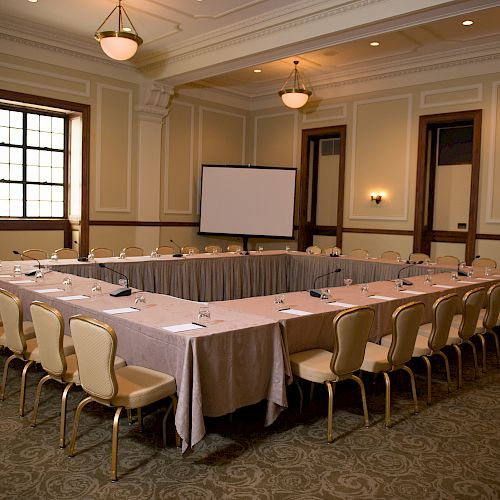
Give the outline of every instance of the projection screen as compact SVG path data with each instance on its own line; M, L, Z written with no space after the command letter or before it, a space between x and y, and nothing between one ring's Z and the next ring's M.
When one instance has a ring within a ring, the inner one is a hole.
M202 165L200 221L200 233L246 236L293 237L294 206L295 202L296 168L284 168L253 166L244 166Z

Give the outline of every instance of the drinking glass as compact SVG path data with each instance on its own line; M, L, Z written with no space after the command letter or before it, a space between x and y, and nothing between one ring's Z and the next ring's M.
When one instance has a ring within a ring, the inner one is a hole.
M90 252L88 255L88 262L94 262L95 258L95 257L94 253Z
M54 251L51 255L50 260L53 262L57 262L58 260L58 256Z
M134 303L137 304L144 304L146 303L146 299L145 296L141 295L139 295L135 298Z
M189 255L194 255L194 249L192 248L190 248L188 252Z
M344 285L348 287L351 286L351 285L353 281L351 278L344 278L343 281Z
M486 277L490 276L491 272L491 270L487 265L484 269L484 276ZM1 268L1 263L0 266Z
M395 287L397 291L400 291L402 288L403 284L403 280L401 279L396 279L395 282Z
M210 320L211 316L210 311L208 304L206 305L202 305L199 307L198 316L197 316L199 321L203 323L209 320Z
M126 253L123 251L121 251L119 255L119 259L125 259L126 257Z
M330 299L331 295L331 293L330 289L326 288L321 290L321 294L320 299L325 301Z
M467 276L470 278L472 278L474 274L474 269L471 267L469 267L467 271Z
M288 252L290 252L290 246L288 245L285 246L285 251ZM1 267L1 263L0 265Z
M35 271L35 281L39 282L37 281L43 280L44 276L43 270L41 269L39 269Z
M433 285L432 284L432 275L429 273L427 273L424 281L424 285L429 286Z
M264 248L263 245L258 245L258 252L261 253L262 253Z
M67 290L72 286L72 279L70 276L66 276L63 280L62 284L64 289Z
M277 304L284 304L285 302L285 298L284 294L279 294L274 297L274 303Z
M120 278L118 281L119 286L122 287L127 287L128 285L128 280L125 278Z
M91 295L94 296L98 296L102 293L102 289L100 284L97 282L95 282L92 287L91 290Z
M369 292L369 288L368 284L364 283L360 285L360 287L362 295L367 296Z
M15 278L19 278L21 275L21 265L17 264L15 264L14 267L14 276Z
M455 271L451 273L451 280L453 281L457 281L458 279L458 273Z

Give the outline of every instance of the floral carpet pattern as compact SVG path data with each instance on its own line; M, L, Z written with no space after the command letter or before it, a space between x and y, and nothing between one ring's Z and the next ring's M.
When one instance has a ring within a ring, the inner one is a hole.
M365 379L371 426L364 429L358 387L349 381L339 384L334 401L334 444L326 444L326 391L318 385L312 399L300 414L297 389L293 384L288 388L289 406L272 426L264 428L264 405L241 409L231 416L206 419L207 436L194 451L183 456L175 446L172 416L167 423L167 448L162 448L161 425L164 409L160 406L144 410L144 433L139 432L137 424L129 426L125 416L120 423L118 482L110 482L112 411L91 403L82 413L75 456L69 459L66 450L58 448L59 410L62 386L53 381L45 384L36 428L30 426L36 385L44 372L29 370L25 418L17 416L21 362L15 361L11 366L5 401L0 403L0 499L298 499L500 499L500 373L494 356L488 355L488 372L474 380L470 353L465 352L464 389L457 390L454 377L452 391L448 393L440 361L434 361L433 404L427 407L424 399L426 387L423 365L418 359L413 365L417 376L420 412L413 415L407 376L404 372L393 373L393 427L384 427L384 379ZM68 399L68 442L75 408L83 396L81 389L73 389ZM0 371L8 355L1 353ZM455 357L451 353L452 371Z

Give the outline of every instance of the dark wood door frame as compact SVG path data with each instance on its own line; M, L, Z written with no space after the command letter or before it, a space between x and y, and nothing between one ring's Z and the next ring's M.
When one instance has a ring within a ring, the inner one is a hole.
M413 252L419 252L430 253L431 242L462 242L466 244L465 259L470 265L475 256L475 247L477 232L479 181L481 142L482 110L467 111L421 116L419 124L417 170ZM434 125L446 125L464 121L472 122L473 132L472 161L468 228L468 232L454 231L434 231L432 226L434 199L434 186L431 187L426 208L426 191L429 156L434 152L429 150L432 146L429 136L430 130ZM427 207L428 221L424 220Z
M300 192L299 215L298 250L304 250L308 246L312 244L313 234L321 234L325 235L336 236L336 245L342 247L342 241L343 215L344 199L345 160L346 138L346 125L334 126L302 130L301 155ZM319 139L336 138L340 139L340 148L338 190L337 221L336 226L316 226L316 215L314 209L311 216L311 222L307 221L309 186L309 176L312 175L314 180L311 196L313 209L317 198L317 187L318 149ZM310 152L310 146L311 140L314 140L313 163L312 173L309 168Z

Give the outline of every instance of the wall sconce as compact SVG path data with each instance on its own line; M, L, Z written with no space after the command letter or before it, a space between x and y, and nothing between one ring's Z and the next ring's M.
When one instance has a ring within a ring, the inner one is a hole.
M385 194L381 192L379 193L372 192L370 196L371 196L371 201L375 201L376 205L380 204L384 195Z

